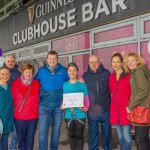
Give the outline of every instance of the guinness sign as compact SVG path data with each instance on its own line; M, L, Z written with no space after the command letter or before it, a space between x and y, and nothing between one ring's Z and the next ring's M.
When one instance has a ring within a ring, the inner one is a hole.
M35 15L35 4L31 5L33 6L28 7L28 15L30 23L33 24L34 19Z

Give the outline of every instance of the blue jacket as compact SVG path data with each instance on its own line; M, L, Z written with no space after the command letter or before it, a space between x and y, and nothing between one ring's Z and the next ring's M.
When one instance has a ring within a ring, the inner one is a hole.
M10 87L9 85L6 91L3 87L0 86L0 117L2 120L4 128L4 133L11 133L9 132L13 131L14 124L12 123L14 122L13 117L13 110L12 97L10 89Z
M63 91L63 86L64 82L68 81L69 79L66 68L61 65L62 64L57 64L57 68L56 68L54 73L52 74L46 63L43 67L40 68L35 77L35 79L39 81L41 86L40 93L40 109L48 110L53 108L60 107L61 103L62 103Z
M89 66L87 72L84 73L83 77L86 83L88 89L88 93L90 101L90 107L88 113L92 114L96 115L94 116L100 115L101 112L106 112L110 111L110 104L111 98L109 90L109 80L110 72L104 68L105 67L101 64L96 73L90 69L90 67Z
M21 74L21 73L18 69L18 65L16 64L13 69L12 67L10 70L11 74L11 75L8 83L11 87L14 80L15 81ZM3 65L6 66L6 64Z

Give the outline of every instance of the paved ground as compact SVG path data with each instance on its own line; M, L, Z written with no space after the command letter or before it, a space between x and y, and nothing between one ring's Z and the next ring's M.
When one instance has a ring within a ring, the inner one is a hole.
M71 150L69 149L68 140L68 136L65 124L63 121L61 129L61 133L59 145L59 150ZM112 130L113 134L113 150L119 150L117 138L117 135L115 129ZM38 127L35 135L35 137L34 150L39 150L38 147ZM88 150L87 137L87 126L86 126L84 134L85 141L84 150ZM132 148L133 146L132 150L136 150L135 144L133 140L132 144L133 144ZM50 140L50 132L52 131L49 131L49 142ZM103 150L101 147L100 145L100 150ZM101 140L100 141L100 143L102 143ZM103 138L99 138L101 139ZM10 139L9 140L10 142Z

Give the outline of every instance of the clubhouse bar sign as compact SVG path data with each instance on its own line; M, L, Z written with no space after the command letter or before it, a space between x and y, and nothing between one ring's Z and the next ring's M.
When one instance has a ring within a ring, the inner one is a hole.
M51 34L58 32L58 30L63 30L77 26L77 11L81 12L82 17L81 24L89 22L93 20L94 19L100 19L100 15L103 13L107 16L111 15L112 14L117 13L117 6L118 8L119 6L122 11L127 9L127 7L125 3L125 0L112 0L112 4L111 9L110 9L105 0L99 0L97 6L95 13L93 10L94 6L93 2L89 2L82 4L81 9L81 10L76 9L78 8L73 8L69 10L66 11L66 13L63 12L58 15L50 17L48 20L45 20L40 23L36 24L16 33L14 33L13 38L13 44L15 45L26 42L30 40ZM35 5L32 6L28 8L28 11L30 23L33 23L34 16L34 14L37 19L49 14L54 11L56 11L61 7L65 7L68 3L68 5L75 2L75 0L55 0L55 3L54 1L50 1L42 5L37 5L35 9Z
M120 20L124 18L138 14L150 10L149 0L144 0L140 1L134 0L44 0L40 0L35 3L22 11L16 14L9 17L3 21L0 22L0 44L3 49L8 50L22 47L41 42L66 35L67 35L85 30L105 24L113 21ZM4 34L9 36L7 44L3 40Z

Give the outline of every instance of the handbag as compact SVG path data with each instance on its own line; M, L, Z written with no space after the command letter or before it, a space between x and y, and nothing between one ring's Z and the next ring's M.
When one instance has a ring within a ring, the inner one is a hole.
M127 117L130 122L142 125L148 125L150 122L150 112L148 106L149 101L150 97L150 96L148 97L147 106L145 107L141 106L137 106L129 113L128 113Z

